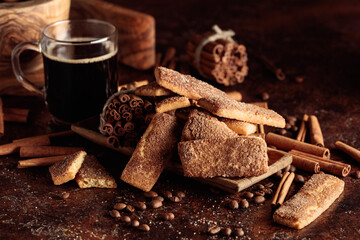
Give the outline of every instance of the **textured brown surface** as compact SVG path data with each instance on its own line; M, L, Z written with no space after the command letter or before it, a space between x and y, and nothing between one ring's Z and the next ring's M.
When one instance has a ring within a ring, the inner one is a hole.
M135 94L139 96L149 96L153 97L158 96L167 96L175 94L169 90L162 87L156 82L155 81L143 86L141 86L135 89Z
M123 6L153 15L156 19L157 51L164 52L169 45L176 47L179 52L183 49L190 34L206 31L215 23L225 29L231 28L238 34L234 37L249 49L249 77L236 88L242 93L244 102L261 101L260 94L265 91L270 94L269 107L284 116L294 115L300 120L304 113L317 115L321 124L326 146L331 149L332 158L352 165L352 171L359 170L359 164L341 151L334 149L335 140L339 140L360 149L360 102L358 91L360 74L359 63L360 56L359 41L360 4L358 0L335 1L324 0L264 1L250 1L236 3L232 1L191 1L187 0L174 2L164 1L122 1ZM344 193L319 217L310 225L301 230L291 229L273 222L271 208L271 197L266 196L264 205L255 205L250 201L250 208L232 210L224 206L228 199L242 199L242 194L213 193L208 186L183 177L164 172L154 187L154 191L160 192L165 189L173 191L185 191L186 199L177 204L166 201L163 207L157 210L150 209L136 214L141 222L148 223L151 228L150 232L141 232L111 218L108 213L116 202L126 202L145 201L142 192L118 180L128 158L90 143L75 135L64 139L59 139L58 146L83 146L89 154L95 154L99 160L116 179L118 184L118 189L79 189L74 181L54 187L47 167L24 169L16 169L18 154L0 157L0 236L4 239L53 239L57 238L108 239L229 239L221 236L209 236L206 232L207 227L214 223L223 226L244 228L245 236L238 239L359 239L360 219L360 180L352 177L341 178L345 183ZM41 98L16 98L4 96L4 107L22 107L31 109L28 124L6 123L4 137L0 139L0 143L7 143L14 139L60 130L49 123L49 118ZM284 70L288 78L284 81L278 81L263 66L254 55L264 53ZM151 76L152 72L140 73L121 65L120 81L140 80ZM172 222L159 220L162 211L172 211L176 217ZM290 190L290 197L301 188L301 183L294 183ZM70 192L70 197L64 201L58 196L64 191ZM305 78L303 83L296 83L293 78L300 75ZM270 180L275 183L273 190L277 188L278 180L273 176ZM296 133L287 132L288 136L296 137ZM310 174L302 173L307 180Z
M158 102L155 102L155 108L157 113L161 113L170 111L175 110L181 108L185 108L191 106L191 104L188 98L183 96L173 96L164 99Z

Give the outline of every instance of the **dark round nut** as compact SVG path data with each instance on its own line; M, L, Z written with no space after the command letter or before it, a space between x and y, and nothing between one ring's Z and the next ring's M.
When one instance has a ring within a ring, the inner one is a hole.
M232 200L228 201L228 204L227 204L229 208L234 209L238 209L239 207L238 201L234 200Z
M139 226L138 229L144 231L148 232L149 230L150 232L150 228L147 224L143 224Z
M129 205L127 205L125 209L127 212L133 213L135 210L135 208L133 206Z
M360 178L360 171L356 170L358 171L354 172L354 177L358 179Z
M260 191L261 190L265 188L265 186L261 184L258 184L257 187Z
M136 202L134 205L135 208L141 210L145 210L146 208L146 204L144 202L138 201L140 202Z
M266 188L262 191L266 192L264 193L270 195L274 192L273 191L271 188Z
M219 226L215 225L211 226L208 228L208 233L212 235L214 235L220 232L221 228Z
M275 185L273 184L275 183L269 182L265 184L265 187L270 188L271 188Z
M69 198L70 194L67 192L62 192L61 194L61 198L64 199L65 199Z
M281 178L282 178L282 174L283 176L282 171L283 170L280 170L276 172L275 175L276 177Z
M297 119L295 116L287 116L286 119L286 121L292 125L294 125L296 123Z
M176 203L181 201L181 199L177 196L173 196L169 198L169 200Z
M286 174L287 171L288 173L290 169L290 165L287 166L283 169Z
M123 203L117 203L114 205L114 209L118 210L122 210L126 208L127 205Z
M256 191L255 194L255 195L260 196L265 196L265 191L264 190L258 190L260 191Z
M304 177L302 175L298 174L296 174L295 177L295 182L297 182L304 183L305 181Z
M153 191L148 191L150 192L145 192L144 195L145 197L150 198L154 198L158 196L158 194L157 193Z
M254 197L254 194L250 192L246 192L244 195L245 198L250 199Z
M186 196L184 192L180 191L178 191L177 193L176 191L176 196L178 196L180 198L184 198Z
M169 199L170 198L173 196L171 192L169 191L165 191L164 194L165 197Z
M295 172L296 171L296 167L294 165L290 165L290 167L289 171L291 172Z
M299 128L297 128L299 127L295 125L293 126L292 126L291 130L295 132L297 132Z
M269 99L270 97L269 93L265 92L263 92L262 95L262 100L265 101Z
M131 223L131 218L128 216L122 216L121 219L124 223Z
M157 200L164 201L164 198L162 196L158 196L154 198L153 199L153 200Z
M246 199L242 199L240 203L241 207L244 208L244 209L249 207L249 203Z
M235 236L244 236L244 232L242 228L235 228L234 233Z
M254 203L259 204L264 202L265 201L265 197L261 196L256 196L254 199Z
M221 231L222 234L226 236L230 236L232 232L232 230L230 228L226 227L227 228L223 228Z
M170 212L169 214L168 212L168 216L169 220L174 220L175 216L174 214Z
M164 213L162 216L163 219L166 220L173 220L175 218L174 214L170 212L171 213Z
M140 223L139 221L135 219L135 221L134 219L131 223L131 226L135 227L139 227Z
M110 216L114 218L120 218L121 217L120 213L116 210L113 210L109 211Z
M299 76L297 76L296 78L295 76L295 81L298 83L302 83L304 80L304 78Z
M285 135L287 132L287 130L285 129L280 129L279 132L281 135Z
M285 128L286 129L288 130L292 128L292 125L290 123L286 123Z
M156 209L162 206L163 205L162 201L155 199L150 202L150 207L154 209Z

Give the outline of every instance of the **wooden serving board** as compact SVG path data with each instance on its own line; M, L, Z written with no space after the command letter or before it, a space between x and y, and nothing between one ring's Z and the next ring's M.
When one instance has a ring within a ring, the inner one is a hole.
M292 156L282 151L281 151L268 148L269 164L269 171L262 175L253 177L243 178L227 178L223 177L207 178L193 178L196 180L210 185L219 188L228 192L234 193L239 192L267 178L275 173L280 170L291 164L292 160ZM97 129L99 125L99 117L97 116L72 125L71 128L74 132L91 141L97 144L114 150L124 154L130 156L134 150L133 148L127 147L114 148L108 144L106 140L106 136L100 134ZM166 166L166 170L182 175L183 175L183 170L181 165L177 163L171 162Z

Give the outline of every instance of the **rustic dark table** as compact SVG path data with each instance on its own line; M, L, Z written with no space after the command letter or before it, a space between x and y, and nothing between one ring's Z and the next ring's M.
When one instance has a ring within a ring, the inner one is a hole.
M270 1L142 1L121 1L123 6L151 14L156 18L156 37L158 50L163 51L170 46L174 46L183 54L186 42L191 34L207 31L214 23L225 29L234 29L238 42L246 44L249 54L249 75L244 82L236 87L242 93L244 102L261 101L261 93L266 92L270 93L269 106L284 116L292 115L301 118L304 113L317 115L323 131L326 146L330 148L334 159L352 164L352 172L359 169L359 164L344 154L334 149L335 140L341 140L360 149L360 44L360 1L286 1L282 0ZM350 176L345 178L345 191L335 203L313 223L302 230L294 230L273 223L269 196L264 204L258 205L251 203L248 209L231 210L223 205L227 199L240 199L243 195L213 191L207 186L190 179L164 172L153 190L160 192L164 190L183 191L187 194L182 203L169 203L157 210L149 210L135 213L141 221L150 224L150 232L142 232L111 218L108 212L117 201L130 203L144 199L142 192L120 181L119 176L126 163L127 157L98 146L78 136L74 135L59 139L54 144L72 146L84 146L89 153L96 155L117 180L118 188L113 190L99 189L79 189L74 181L58 186L53 185L47 167L27 169L16 169L18 154L0 157L0 239L7 239L209 239L226 238L221 235L211 236L206 233L207 226L215 223L220 226L243 227L246 239L360 239L360 193L359 189L360 181ZM62 130L51 124L49 115L41 98L3 96L4 106L25 107L32 109L27 124L6 123L5 134L0 143L7 143L14 139ZM276 80L254 56L264 54L285 71L287 77L285 81ZM150 71L140 73L122 66L119 70L124 81L152 75ZM175 221L163 221L159 217L165 210L175 213ZM298 182L291 188L290 195L294 194L301 186ZM64 201L59 195L65 191L71 196ZM304 83L297 83L294 79L298 76L304 77ZM273 177L266 181L274 182L276 187L279 180Z

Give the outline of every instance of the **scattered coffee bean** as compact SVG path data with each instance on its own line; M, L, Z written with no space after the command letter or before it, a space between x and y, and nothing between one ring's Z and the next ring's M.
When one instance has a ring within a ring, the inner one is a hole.
M360 178L360 171L356 170L358 171L354 172L354 177L358 179Z
M65 199L69 198L70 194L67 192L62 192L61 194L61 198L64 199Z
M266 188L262 191L266 192L264 193L270 195L274 192L273 191L271 188Z
M271 182L269 182L264 185L268 188L271 188L275 185Z
M296 174L295 179L296 182L304 183L305 181L304 177L302 175Z
M286 166L283 170L286 174L287 171L288 173L290 169L290 165Z
M163 205L162 201L155 199L151 201L150 204L151 208L156 209L162 206Z
M249 207L249 203L246 199L242 199L240 203L242 208L248 208Z
M177 196L173 196L169 198L170 201L175 202L176 202L176 203L181 201L181 199Z
M318 174L326 174L322 171L319 171Z
M180 198L184 198L185 197L185 193L180 191L178 191L177 193L176 191L176 196L178 196Z
M173 196L171 192L169 191L165 191L164 194L165 197L169 199L170 198Z
M261 184L258 184L257 187L260 191L261 190L265 188L265 186Z
M135 227L139 227L140 223L138 220L134 220L131 222L131 226Z
M131 223L131 218L128 216L122 216L121 219L124 223Z
M116 210L113 210L109 211L110 216L114 218L120 218L121 217L120 213Z
M304 78L299 76L297 76L296 78L295 76L295 81L298 83L302 83L304 80Z
M285 129L280 129L279 132L281 135L285 135L287 132L287 130Z
M154 198L158 196L158 194L157 193L153 191L148 191L150 192L145 192L144 195L145 197L150 198Z
M146 208L146 204L143 202L139 202L141 201L137 202L134 204L134 206L135 208L141 210L145 210Z
M149 230L150 232L150 228L147 224L143 224L139 226L138 229L144 231L148 232Z
M286 129L288 130L292 128L292 125L290 123L286 123L285 128Z
M125 209L127 205L123 203L116 203L113 208L117 210L121 210Z
M230 200L228 203L229 208L234 209L238 209L239 206L238 201L234 200Z
M292 125L294 125L296 123L297 119L295 116L287 116L286 119L286 121Z
M262 196L257 196L254 198L254 202L257 204L263 203L265 200L266 199Z
M135 209L133 206L129 205L127 205L125 209L127 211L131 213L132 213L136 210Z
M295 132L297 132L299 128L297 128L299 127L295 125L293 126L292 126L291 130Z
M222 234L226 236L230 236L232 232L232 230L230 228L226 227L227 228L223 228L221 231Z
M295 172L296 171L296 167L294 165L290 165L290 167L289 171L291 172Z
M270 97L269 93L265 92L263 92L262 95L262 100L265 101L269 99Z
M164 201L164 198L162 196L158 196L154 198L153 199L153 200L157 200Z
M282 171L283 170L280 170L276 172L275 175L276 177L281 178L282 178L282 174L283 176Z
M211 233L209 234L214 235L220 232L221 228L218 226L216 225L212 225L214 226L210 226L208 229L208 233Z
M256 191L255 194L255 195L260 196L265 196L265 191L264 190L258 190L260 191Z
M162 216L163 219L166 220L170 220L170 221L174 219L175 218L174 214L170 212L171 213L164 213Z
M242 228L235 228L234 232L235 236L244 236L244 232Z
M254 194L250 192L246 192L244 195L244 197L250 199L254 197Z

